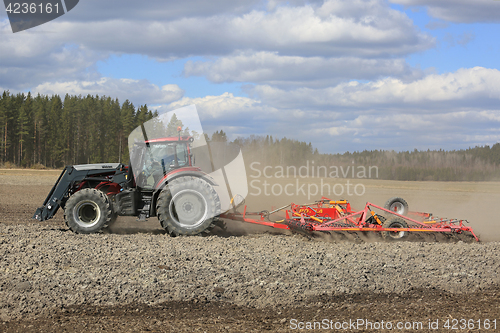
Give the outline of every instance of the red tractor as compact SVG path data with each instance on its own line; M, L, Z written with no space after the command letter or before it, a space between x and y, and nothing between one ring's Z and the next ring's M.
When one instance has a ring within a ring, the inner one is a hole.
M77 233L96 233L106 227L119 216L136 216L141 219L157 216L163 228L172 236L208 233L219 221L218 216L221 212L221 204L218 194L214 188L216 182L199 168L194 166L194 157L191 151L192 136L174 136L136 142L130 146L130 150L132 165L128 166L120 163L74 165L66 166L41 207L36 210L33 218L42 221L52 218L61 206L64 211L64 218L68 228Z

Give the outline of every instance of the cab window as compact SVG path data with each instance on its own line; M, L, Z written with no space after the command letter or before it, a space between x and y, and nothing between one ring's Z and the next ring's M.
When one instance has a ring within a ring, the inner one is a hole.
M178 144L176 148L178 162L179 166L186 166L188 163L188 156L187 149L185 144Z

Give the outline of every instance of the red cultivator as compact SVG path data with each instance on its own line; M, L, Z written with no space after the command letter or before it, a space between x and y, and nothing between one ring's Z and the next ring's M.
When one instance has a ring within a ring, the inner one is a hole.
M385 240L402 240L408 237L410 233L417 235L427 234L434 235L442 234L450 237L457 237L462 240L473 239L480 241L471 228L464 225L465 220L438 218L434 217L429 213L414 212L408 211L408 204L402 198L392 198L383 207L367 202L363 210L353 211L350 204L347 200L336 201L323 197L322 199L313 203L304 205L291 204L271 212L266 211L255 213L247 213L245 205L243 213L236 212L223 214L222 218L258 224L310 234L316 231L341 233L375 232L381 234ZM270 221L270 215L286 209L286 217L279 221Z

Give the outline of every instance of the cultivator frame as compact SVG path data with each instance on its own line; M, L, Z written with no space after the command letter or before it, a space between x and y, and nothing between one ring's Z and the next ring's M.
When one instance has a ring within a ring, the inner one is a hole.
M383 207L367 202L362 210L353 211L350 204L347 200L332 200L323 196L322 199L313 203L302 205L298 205L293 203L270 212L266 211L256 212L247 212L247 206L244 206L243 213L239 213L236 209L222 215L219 217L233 220L268 226L280 229L286 229L307 234L311 234L316 231L327 232L346 232L350 233L365 232L374 232L379 233L388 240L402 240L411 233L439 233L453 236L458 235L471 234L477 242L479 240L472 228L463 225L469 221L456 219L438 218L429 213L406 211L399 210L397 204L403 203L407 206L406 201L400 198L392 198L387 202L393 201L397 206ZM273 221L269 218L273 214L285 210L285 219Z

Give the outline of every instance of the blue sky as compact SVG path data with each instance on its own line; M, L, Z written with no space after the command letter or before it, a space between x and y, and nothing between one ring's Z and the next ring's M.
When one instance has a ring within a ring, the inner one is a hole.
M435 68L437 73L453 72L459 68L468 68L478 66L493 68L498 68L498 55L500 55L500 45L494 41L498 41L499 24L495 23L457 23L436 19L428 15L426 8L422 7L405 8L400 5L393 5L392 7L402 11L411 18L416 26L423 31L437 38L437 46L423 52L410 55L406 58L408 62L411 66L419 66L422 68Z
M0 89L47 94L96 94L131 100L136 106L146 104L161 111L196 103L206 132L223 129L231 139L241 136L270 134L310 142L322 152L329 153L369 149L457 149L500 142L500 97L499 44L500 1L486 0L467 1L463 0L216 0L209 2L203 0L177 1L86 0L81 2L69 13L44 25L13 34L4 10L0 10Z

